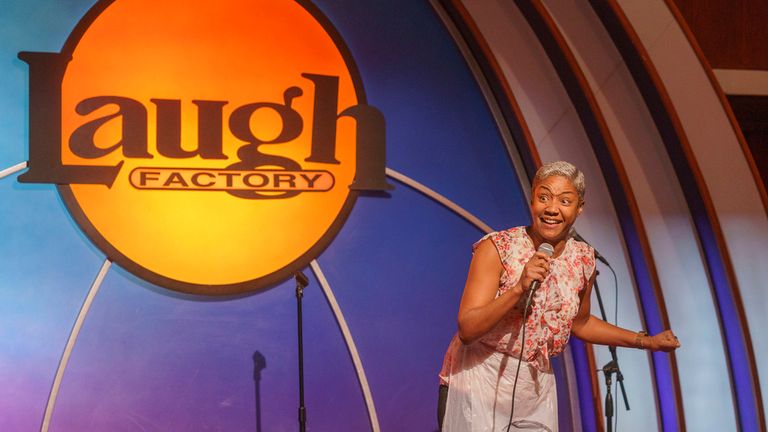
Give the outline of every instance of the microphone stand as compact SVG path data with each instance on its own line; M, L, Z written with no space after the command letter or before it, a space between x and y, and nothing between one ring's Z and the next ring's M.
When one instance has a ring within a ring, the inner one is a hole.
M300 270L295 274L296 288L297 309L298 331L298 352L299 356L298 360L299 376L299 407L298 411L299 427L300 432L306 432L306 409L304 403L304 379L303 356L302 313L302 304L303 290L308 284L308 279Z
M615 361L611 360L601 369L604 373L606 386L605 409L605 413L607 424L607 432L612 432L612 418L614 414L613 411L614 406L613 397L611 392L612 382L611 374L616 373L619 381L621 384L621 373ZM625 403L627 403L626 396L624 393ZM622 386L622 392L623 390L623 384Z
M623 381L623 375L620 370L618 363L615 346L608 346L609 351L612 359L600 370L604 372L606 387L605 410L605 414L607 421L607 432L612 432L613 427L612 418L614 414L613 409L613 397L611 392L612 382L611 374L616 373L616 378L621 390L626 410L630 410L628 400ZM603 321L608 322L598 284L596 277L593 285ZM600 272L596 270L598 276Z

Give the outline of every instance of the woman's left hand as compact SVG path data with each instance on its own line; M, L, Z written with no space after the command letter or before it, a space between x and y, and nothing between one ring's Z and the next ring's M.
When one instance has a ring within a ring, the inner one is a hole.
M678 339L671 330L667 330L650 337L647 345L650 350L655 351L660 351L669 352L673 351L681 346L681 345Z

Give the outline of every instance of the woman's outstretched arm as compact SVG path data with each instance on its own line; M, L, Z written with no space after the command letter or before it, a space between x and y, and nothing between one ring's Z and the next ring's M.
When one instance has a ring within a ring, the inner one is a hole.
M587 286L580 294L581 301L578 313L573 322L572 331L574 335L587 342L596 344L647 349L654 351L672 351L681 346L671 329L652 336L641 335L637 332L632 331L615 326L590 314L590 299L592 287L594 283L594 274Z

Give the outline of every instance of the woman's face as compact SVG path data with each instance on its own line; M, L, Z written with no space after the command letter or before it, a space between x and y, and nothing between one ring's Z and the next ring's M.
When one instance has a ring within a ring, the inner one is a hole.
M556 246L561 242L566 240L572 226L582 209L577 190L570 180L558 175L546 178L534 184L531 206L532 226L532 232L538 242L547 242Z

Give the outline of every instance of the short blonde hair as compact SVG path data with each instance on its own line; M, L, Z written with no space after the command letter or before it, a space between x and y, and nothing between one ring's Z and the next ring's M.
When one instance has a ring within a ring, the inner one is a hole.
M583 173L571 163L564 161L555 161L541 166L537 171L534 177L534 185L543 180L549 177L558 175L564 177L570 181L576 189L579 197L579 205L583 204L585 193L585 181Z

